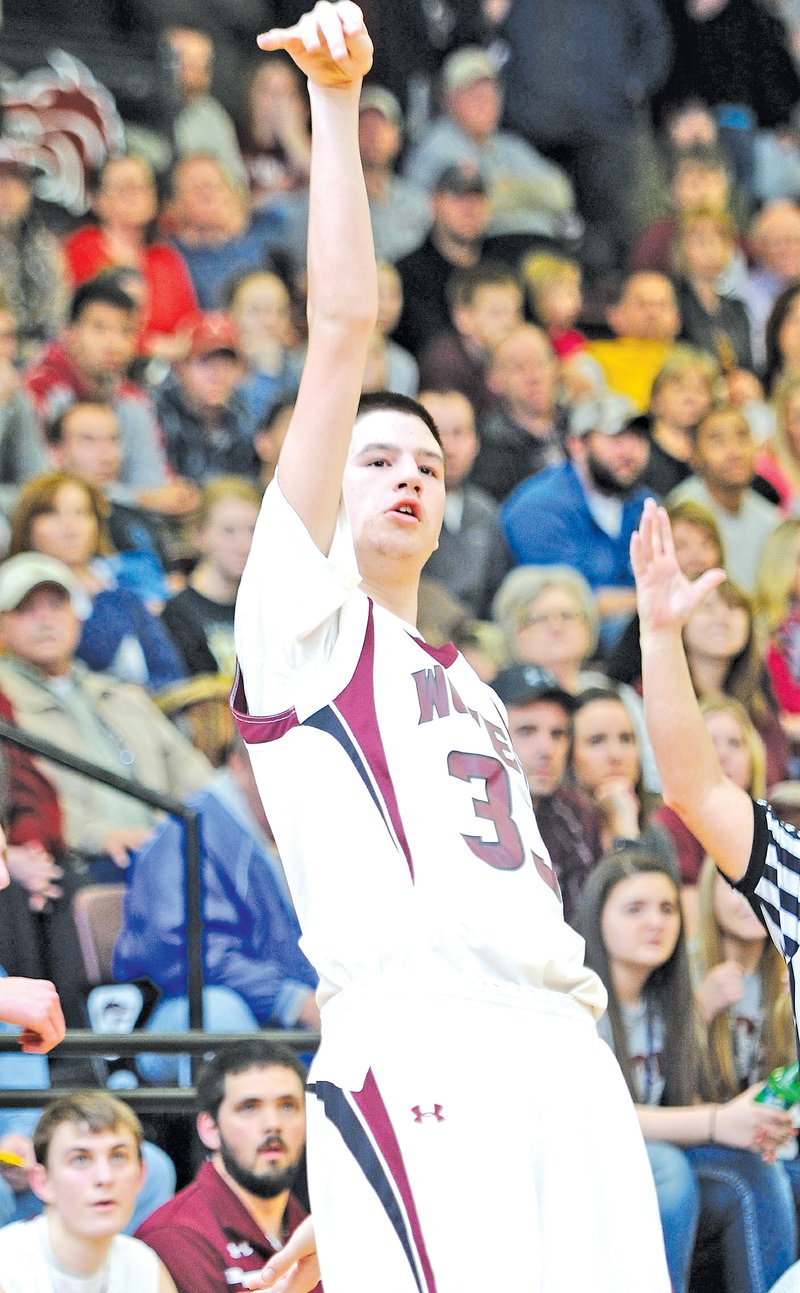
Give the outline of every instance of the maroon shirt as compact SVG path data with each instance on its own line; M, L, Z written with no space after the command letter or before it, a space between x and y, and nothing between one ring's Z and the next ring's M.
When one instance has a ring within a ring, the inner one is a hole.
M246 1273L260 1270L275 1251L248 1210L211 1163L203 1163L194 1181L145 1220L136 1232L136 1237L155 1250L170 1273L180 1293L217 1293L242 1288L241 1277ZM290 1193L284 1218L284 1230L287 1238L307 1215L297 1200ZM322 1293L322 1286L318 1285L314 1293Z

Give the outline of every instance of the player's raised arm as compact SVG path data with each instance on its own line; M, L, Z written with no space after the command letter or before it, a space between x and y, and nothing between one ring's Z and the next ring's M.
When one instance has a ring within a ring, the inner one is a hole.
M377 281L369 212L358 145L358 107L362 78L372 64L372 45L359 8L349 0L338 3L319 3L292 28L271 30L257 40L263 50L285 49L308 77L312 125L312 146L308 248L308 351L295 410L280 457L279 476L282 491L323 553L330 547L340 500L342 478L361 387L368 344L377 314Z
M641 638L643 691L645 716L661 779L664 801L679 814L720 868L734 880L745 874L752 846L753 816L749 797L724 776L698 706L683 645L682 630L694 609L725 578L723 570L711 570L692 583L682 574L676 560L669 520L664 509L647 499L640 526L631 543L631 558L636 581Z

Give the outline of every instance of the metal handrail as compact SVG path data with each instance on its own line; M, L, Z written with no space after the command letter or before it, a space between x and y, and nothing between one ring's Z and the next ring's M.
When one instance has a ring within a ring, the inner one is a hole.
M196 1029L183 1033L98 1034L88 1030L68 1030L54 1054L94 1055L111 1053L121 1056L135 1055L141 1052L170 1053L177 1051L199 1055L211 1050L215 1051L246 1039L250 1034L210 1034ZM193 1113L197 1111L197 1092L194 1086L180 1088L162 1087L114 1088L113 1094L127 1103L138 1113L170 1112L177 1113ZM56 1086L42 1089L0 1089L0 1109L38 1108L73 1093L74 1088ZM298 1052L314 1051L319 1043L319 1035L316 1031L288 1030L261 1030L258 1037L282 1043ZM19 1039L13 1035L0 1033L0 1053L19 1052Z
M203 962L202 949L203 927L200 870L198 814L195 810L173 797L151 789L139 782L109 771L90 761L69 753L52 743L0 718L0 740L96 781L181 820L185 827L185 879L187 934L187 991L190 1029L203 1030ZM178 1042L184 1034L174 1034L174 1042ZM102 1054L107 1047L97 1049L97 1054ZM9 1049L3 1046L0 1037L0 1049Z

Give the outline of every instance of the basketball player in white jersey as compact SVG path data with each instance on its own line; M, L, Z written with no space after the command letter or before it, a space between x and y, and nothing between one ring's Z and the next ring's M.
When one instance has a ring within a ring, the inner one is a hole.
M309 78L313 130L308 267L310 332L306 366L276 477L265 496L237 603L236 640L241 669L232 699L303 927L303 947L319 973L323 1040L310 1074L308 1149L312 1209L325 1293L474 1293L487 1287L545 1293L665 1293L669 1287L653 1186L633 1109L615 1062L595 1031L605 991L583 964L583 942L563 922L558 887L534 819L526 778L512 749L501 704L452 647L428 647L415 630L419 573L437 543L444 507L443 454L429 414L403 397L370 398L357 413L363 370L376 313L376 271L357 138L359 85L371 62L371 43L356 5L320 3L294 27L259 38L263 49L286 49ZM307 1229L287 1247L287 1256L250 1287L267 1287L296 1258L284 1287L307 1290L316 1276Z

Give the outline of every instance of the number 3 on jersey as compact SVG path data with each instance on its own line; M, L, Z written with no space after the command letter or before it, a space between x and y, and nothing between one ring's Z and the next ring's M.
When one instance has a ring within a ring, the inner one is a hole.
M488 755L452 750L448 757L448 773L456 779L469 783L478 780L484 782L485 798L472 797L476 817L492 823L497 836L496 841L486 841L478 835L462 835L470 850L480 859L497 870L517 870L526 861L526 850L511 811L511 785L508 770L499 759ZM541 857L532 851L532 857L538 873L560 900L558 883L554 872Z

